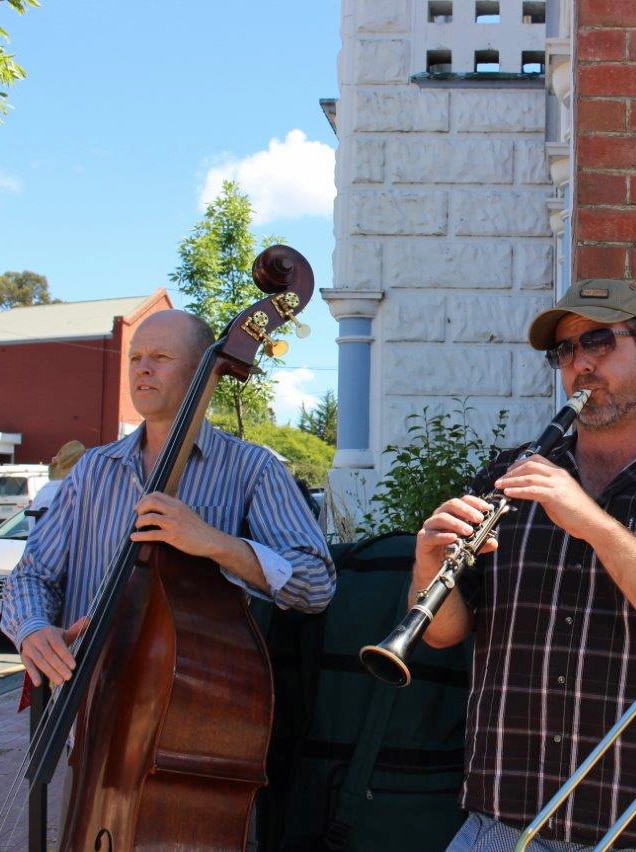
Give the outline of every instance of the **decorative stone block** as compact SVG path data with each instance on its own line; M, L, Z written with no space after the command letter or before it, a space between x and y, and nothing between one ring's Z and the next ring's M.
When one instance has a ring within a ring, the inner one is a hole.
M493 428L497 425L500 409L507 412L506 432L499 442L503 447L515 447L534 439L554 415L554 409L551 397L535 397L523 399L501 396L484 397L478 396L468 396L467 403L472 410L468 412L468 422L484 442L491 443L493 436ZM451 399L442 399L438 397L412 397L387 395L382 409L381 438L382 450L389 444L406 445L413 441L413 435L407 432L410 425L423 425L423 421L419 416L406 422L410 414L421 415L424 406L428 406L427 415L431 417L444 412L453 413L459 405ZM381 475L385 474L390 466L391 457L388 453L380 459Z
M452 195L455 212L456 234L462 236L509 236L522 237L550 235L550 230L545 202L548 192L547 188L545 191L510 192L460 190Z
M411 87L386 87L381 89L359 90L354 93L354 130L359 131L401 132L418 131L445 132L449 127L449 93L415 89Z
M355 82L359 84L368 84L373 83L383 85L407 82L409 73L410 42L405 39L360 39L356 44Z
M512 281L512 245L504 242L417 240L396 239L387 241L385 249L387 277L384 285L403 288L414 287L465 288L469 281L472 288L510 288Z
M513 365L516 394L521 397L543 396L552 398L554 383L554 372L547 363L544 353L533 349L529 345L525 348L515 352Z
M503 404L499 407L508 411L508 417L504 442L506 446L515 447L533 440L539 435L554 415L554 406L551 398L532 397L527 399L518 399L502 400ZM476 422L479 423L479 418L482 414L482 408L480 404L480 410ZM478 432L482 434L481 425Z
M358 0L356 11L357 31L362 32L393 33L410 31L411 0Z
M417 291L406 293L393 291L388 291L383 308L383 336L386 341L408 341L441 342L445 339L446 329L446 300L443 295L429 296Z
M392 141L389 148L390 159L389 174L391 181L398 183L451 183L510 184L514 178L513 141L509 140L476 138L470 139L417 137Z
M547 240L523 240L514 244L514 280L517 287L537 290L546 289L551 289L553 285L553 251L552 242Z
M501 347L456 347L410 343L386 343L383 352L384 385L387 393L402 395L439 396L447 397L468 395L479 389L480 395L510 395L512 391L512 356L509 349Z
M367 238L358 238L350 241L346 244L347 257L346 264L346 282L343 282L343 286L359 289L380 289L382 277L382 245L380 241Z
M515 342L526 343L528 327L536 315L545 308L545 298L541 296L495 295L481 293L477 296L466 295L459 299L455 299L448 309L448 321L449 339L463 343L490 343Z
M488 132L543 132L545 123L545 94L542 90L500 92L479 90L473 93L458 91L453 94L451 108L453 127L459 132L479 133Z
M351 193L350 208L350 233L356 234L417 235L444 235L447 228L448 200L447 193L442 191L414 192L403 191L395 192L384 192L359 191Z
M353 183L380 183L384 182L385 160L385 145L383 141L359 138L354 141L351 166L351 175Z
M515 149L517 165L517 179L520 184L549 184L549 178L546 157L545 143L543 139L539 140L515 140Z
M537 437L554 415L554 409L551 399L538 397L523 399L511 397L487 400L472 398L468 402L475 405L474 420L471 415L471 422L478 433L485 440L491 441L492 435L492 429L496 425L499 411L503 409L507 412L506 431L503 439L500 439L500 445L507 447L515 447L528 442Z
M408 431L409 427L413 425L424 426L423 409L427 407L427 417L434 417L447 411L455 405L450 399L446 400L440 397L397 396L389 394L384 397L382 409L381 434L381 449L383 450L390 444L405 445L413 441L413 436ZM390 465L390 457L384 456L382 460L384 474Z

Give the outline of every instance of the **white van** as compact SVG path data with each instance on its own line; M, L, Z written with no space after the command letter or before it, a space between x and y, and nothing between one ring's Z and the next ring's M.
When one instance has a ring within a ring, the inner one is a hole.
M21 557L24 550L29 532L28 519L22 510L7 521L0 523L0 612L2 607L3 587L7 578ZM2 637L0 633L0 649L1 649Z
M49 479L47 465L33 464L6 464L0 466L0 521L7 519L20 510L28 507L39 490Z

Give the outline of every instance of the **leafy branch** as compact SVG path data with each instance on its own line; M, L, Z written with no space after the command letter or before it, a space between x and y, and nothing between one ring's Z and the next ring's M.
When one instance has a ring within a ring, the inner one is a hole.
M500 409L490 442L483 440L469 422L469 413L475 410L466 401L454 398L460 407L451 412L430 416L425 406L421 414L410 415L407 419L410 443L405 446L389 445L384 452L392 455L391 466L370 501L371 508L364 516L358 532L368 535L396 531L416 532L435 508L450 497L461 496L476 473L501 449L498 444L505 434L507 412Z
M14 55L7 52L6 47L0 44L0 85L3 87L9 87L18 81L26 78L26 72L24 68L15 61ZM38 0L0 0L0 2L8 2L11 7L19 14L24 14L28 7L38 7L40 4ZM0 116L8 112L9 108L7 101L8 97L8 92L0 88ZM9 34L4 28L0 27L0 40L9 43ZM0 117L0 124L3 119Z
M178 249L179 265L169 278L189 300L186 309L199 316L207 322L217 338L229 323L241 311L262 298L263 294L254 282L251 270L256 254L256 240L250 230L253 214L251 203L236 182L225 181L219 194L208 206L202 219L196 223L190 234L182 240ZM213 408L217 414L234 412L239 437L245 437L246 421L261 422L272 418L271 406L274 396L274 384L266 370L281 363L277 358L268 356L261 347L254 369L245 383L227 375L221 379L214 396ZM279 327L279 334L289 333L290 322ZM264 242L268 245L274 242L284 242L281 238L268 237Z

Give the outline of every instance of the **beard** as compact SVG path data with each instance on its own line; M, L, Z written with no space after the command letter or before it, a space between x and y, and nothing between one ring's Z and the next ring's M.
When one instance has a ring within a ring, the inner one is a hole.
M586 429L593 431L605 429L616 425L627 420L636 409L636 381L612 394L604 383L591 382L588 377L587 381L581 379L575 382L575 391L586 387L592 391L599 390L603 392L602 399L596 400L594 393L579 415L578 420Z

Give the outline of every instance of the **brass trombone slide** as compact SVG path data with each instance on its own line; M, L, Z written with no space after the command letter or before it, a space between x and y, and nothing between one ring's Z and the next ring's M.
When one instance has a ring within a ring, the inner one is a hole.
M513 852L524 852L528 845L543 826L578 785L582 781L620 735L631 723L636 717L636 700L608 732L573 774L562 786L528 826L523 831L515 847ZM610 849L612 844L627 827L636 816L636 798L614 824L609 829L594 848L593 852L606 852Z

